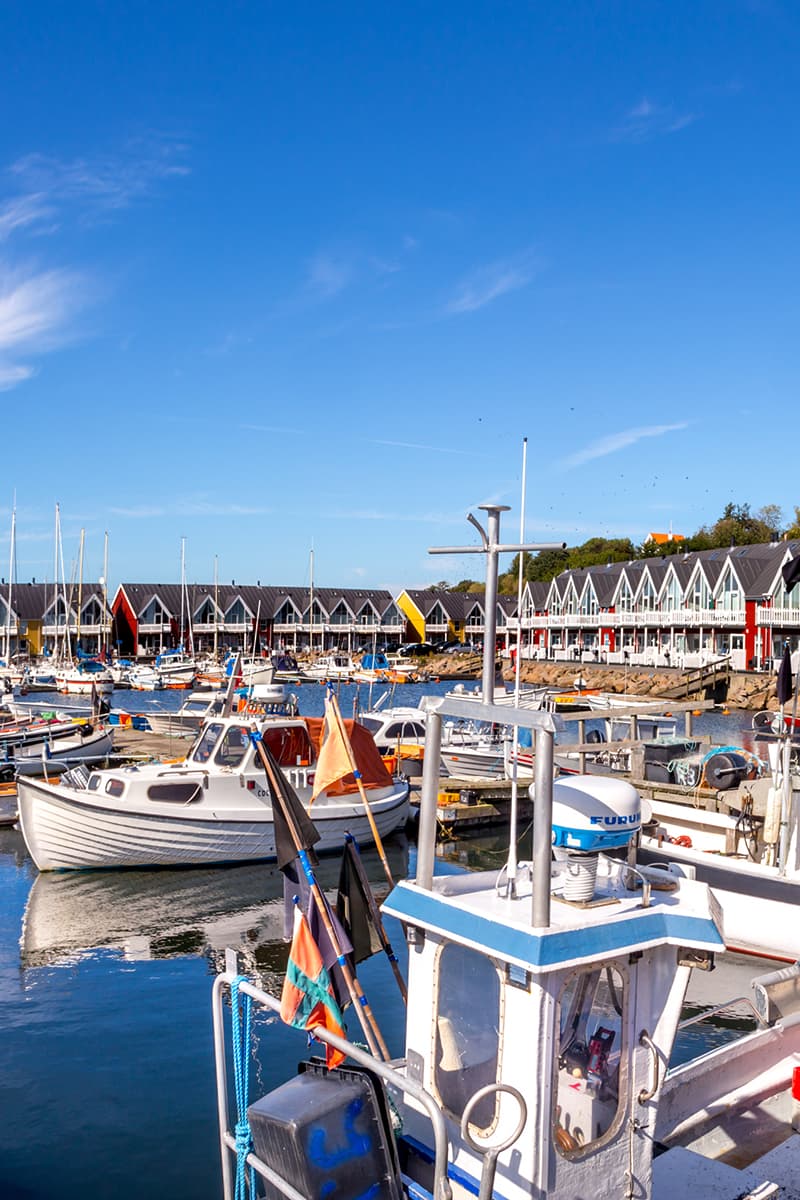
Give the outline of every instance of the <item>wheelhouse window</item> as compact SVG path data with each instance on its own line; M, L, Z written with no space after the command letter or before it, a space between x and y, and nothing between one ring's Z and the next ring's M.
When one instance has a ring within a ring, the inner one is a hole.
M224 727L221 723L214 722L206 725L195 744L191 757L195 762L204 763L208 761Z
M621 971L612 965L577 972L565 982L559 1000L560 1037L554 1069L555 1073L553 1124L554 1141L559 1152L567 1157L578 1157L604 1139L621 1116L620 1095L620 1072L626 1048L623 1041L624 1027L625 983Z
M446 943L438 956L436 984L436 1007L435 1088L444 1107L459 1120L471 1097L481 1088L497 1081L500 1048L499 1039L501 994L499 973L491 960L481 953L454 943ZM490 1129L495 1119L496 1094L485 1098L472 1110L472 1124L481 1129Z
M226 731L224 736L220 741L215 757L215 761L218 765L231 767L238 766L242 761L248 748L249 740L246 728L238 726L229 726Z

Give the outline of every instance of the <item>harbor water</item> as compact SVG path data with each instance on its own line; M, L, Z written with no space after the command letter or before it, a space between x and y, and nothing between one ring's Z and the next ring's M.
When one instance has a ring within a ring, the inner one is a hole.
M221 1192L210 1009L211 983L228 945L239 949L242 971L254 974L268 990L279 991L287 957L282 876L270 863L208 869L38 874L16 829L0 831L0 1196L5 1200L76 1200L86 1198L219 1200ZM254 1092L268 1090L290 1075L307 1052L306 1036L262 1015L257 1019L252 1070ZM359 966L359 976L393 1054L402 1050L403 1006L387 960L379 956ZM442 846L442 870L500 867L507 847L496 833ZM700 982L697 1004L744 994L746 977L765 967L742 960L727 964ZM744 744L751 715L710 713L696 719L697 732L709 732L715 742ZM712 1026L694 1026L679 1043L678 1057L688 1057L726 1037L725 1019ZM182 694L115 693L114 706L140 712L148 702L177 708ZM401 835L386 844L395 878L413 871L414 847ZM304 716L322 713L324 689L315 684L296 688ZM395 703L414 703L422 690L442 693L450 684L397 687ZM380 898L387 887L375 852L365 851L366 868ZM320 873L323 886L335 889L339 862L326 859ZM402 930L390 920L386 930L406 969ZM348 685L339 690L342 713L350 717L357 689ZM365 709L368 689L361 685L359 703ZM349 1031L359 1040L354 1018Z

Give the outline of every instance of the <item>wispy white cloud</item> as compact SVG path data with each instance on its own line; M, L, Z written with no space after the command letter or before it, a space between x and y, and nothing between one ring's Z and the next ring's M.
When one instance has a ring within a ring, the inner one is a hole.
M527 286L535 274L536 262L531 251L527 251L517 256L497 261L479 268L463 278L457 286L454 295L444 304L445 315L456 315L477 311L505 294Z
M698 118L694 112L678 112L673 105L659 105L644 97L627 112L620 123L612 132L612 141L642 142L677 132L695 122Z
M338 509L319 514L336 520L381 521L408 523L415 524L463 524L463 516L454 516L450 514L434 513L411 513L403 511L392 512L376 509L360 509L344 510Z
M88 290L87 282L77 273L60 270L25 273L20 270L3 270L0 265L0 388L7 390L31 377L35 369L28 363L19 361L20 357L41 354L62 344L69 338L69 320L86 301Z
M633 445L643 439L662 436L669 433L679 431L688 427L688 422L661 425L633 428L608 435L602 438L560 461L564 467L574 467L594 459L606 456Z
M376 445L434 452L438 454L446 454L484 458L489 456L477 451L466 450L440 445L420 444L398 440L382 439L365 439L369 444Z
M112 506L109 511L114 515L129 519L146 520L171 516L194 517L220 516L225 517L264 516L276 511L270 507L248 506L234 503L200 499L184 499L168 505L152 505Z
M352 280L354 275L354 265L352 261L344 257L321 251L308 262L305 290L314 297L320 299L327 299L343 291Z
M267 425L249 424L243 424L239 427L244 430L255 432L275 434L305 436L309 430L304 429L285 427L279 427Z
M188 148L183 141L155 134L128 140L119 150L101 156L76 158L69 160L34 152L19 158L9 169L21 190L54 203L79 202L91 209L104 211L126 208L136 200L151 194L159 181L189 174L190 169L185 160Z
M34 226L39 226L46 221L52 226L52 219L55 214L55 208L47 202L43 194L18 195L0 206L0 241L4 241L20 230Z

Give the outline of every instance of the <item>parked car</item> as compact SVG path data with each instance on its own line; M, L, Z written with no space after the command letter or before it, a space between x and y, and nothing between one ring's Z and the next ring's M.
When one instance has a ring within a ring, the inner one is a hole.
M436 647L432 644L428 642L418 642L401 645L397 653L403 657L425 657L437 653Z

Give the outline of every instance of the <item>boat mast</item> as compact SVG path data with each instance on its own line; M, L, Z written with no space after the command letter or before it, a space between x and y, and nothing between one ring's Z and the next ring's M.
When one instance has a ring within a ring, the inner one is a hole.
M79 651L81 648L81 623L82 601L83 575L85 536L85 528L82 528L80 533L79 556L79 565L78 600L76 630L76 644Z
M215 554L214 561L214 631L213 652L214 660L217 661L218 657L218 556Z
M63 550L63 543L60 518L60 509L57 505L58 519L58 531L57 548L60 560L63 605L64 603L64 620L63 655L65 664L71 663L71 639L69 629L69 612L70 604L67 592ZM74 576L71 571L70 596Z
M185 572L185 537L181 537L181 603L180 626L180 639L179 644L181 651L184 647L185 608L185 593L186 589Z
M6 629L6 645L5 652L6 666L10 665L11 651L11 623L12 601L12 587L14 575L15 541L16 509L16 500L15 495L12 506L12 513L10 539L9 578L7 600Z
M111 661L110 628L110 623L108 619L108 561L109 539L108 531L104 532L104 549L103 576L101 580L102 589L103 613L101 625L104 643L105 659L107 663Z
M60 521L59 505L56 502L55 511L54 550L54 583L53 606L54 633L53 656L54 662L58 660L59 627L58 622L58 568L59 558L58 553Z
M310 553L310 577L309 600L309 615L310 637L310 651L313 655L314 646L314 642L313 638L314 634L314 551L312 546Z

